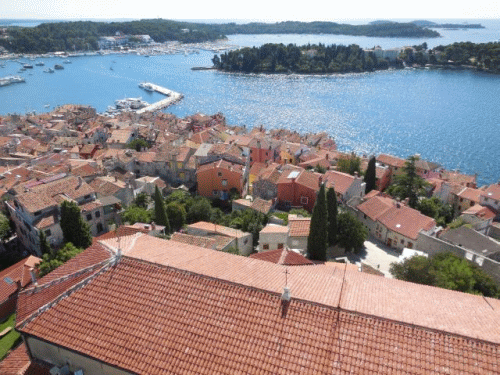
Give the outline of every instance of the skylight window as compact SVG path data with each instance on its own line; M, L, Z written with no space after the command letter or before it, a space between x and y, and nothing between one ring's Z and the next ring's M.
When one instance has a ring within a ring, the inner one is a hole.
M7 284L12 284L15 282L9 277L5 277L4 280Z
M296 178L297 178L300 173L299 171L292 171L288 176L287 178L291 179Z

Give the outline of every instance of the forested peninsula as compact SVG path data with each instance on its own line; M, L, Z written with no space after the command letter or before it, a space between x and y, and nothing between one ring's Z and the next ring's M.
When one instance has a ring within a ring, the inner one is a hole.
M10 52L17 53L44 53L57 51L92 50L98 50L98 39L105 36L113 36L118 32L122 34L133 35L149 35L155 42L177 41L188 43L194 43L222 39L231 34L328 34L381 37L390 37L427 38L441 36L438 32L421 27L412 23L390 23L370 25L356 25L340 24L332 22L299 22L291 21L274 23L220 24L213 24L182 22L160 19L150 19L127 22L98 22L88 21L44 23L34 27L9 27L0 39L0 44Z
M314 45L297 46L293 44L266 44L260 47L244 48L227 52L221 55L215 55L212 61L216 69L227 72L258 73L289 73L312 74L364 72L387 69L391 67L399 68L408 67L470 68L500 74L500 42L475 44L470 42L463 42L445 46L438 46L432 49L427 49L426 43L409 47L385 51L379 48L364 50L357 45L344 46L340 45L333 45L327 46L322 44Z

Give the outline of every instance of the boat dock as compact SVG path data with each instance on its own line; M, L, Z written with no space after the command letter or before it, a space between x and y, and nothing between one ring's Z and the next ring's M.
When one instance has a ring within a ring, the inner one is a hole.
M155 111L163 109L179 101L183 98L183 95L163 87L150 83L146 83L142 85L147 85L152 91L156 91L168 97L167 98L154 103L146 107L141 109L136 112L138 114L142 114L142 113Z

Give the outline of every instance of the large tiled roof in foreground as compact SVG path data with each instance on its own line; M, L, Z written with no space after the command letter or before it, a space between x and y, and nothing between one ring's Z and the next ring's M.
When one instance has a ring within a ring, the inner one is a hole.
M434 331L421 329L399 323L294 299L287 303L282 302L279 294L257 289L123 256L119 264L98 275L89 283L41 314L21 329L25 333L104 361L125 370L142 374L179 373L248 374L267 374L398 373L446 373L459 371L463 374L492 373L498 372L498 347Z
M116 265L110 264L89 276L84 285L74 283L66 297L54 300L50 308L34 312L17 326L23 332L135 373L208 374L347 374L426 373L494 374L500 372L500 301L391 279L386 279L340 268L323 266L289 267L148 236L137 234L120 239L120 247L124 255ZM292 298L288 304L280 300L286 271ZM100 243L112 252L116 251L118 239L108 239Z

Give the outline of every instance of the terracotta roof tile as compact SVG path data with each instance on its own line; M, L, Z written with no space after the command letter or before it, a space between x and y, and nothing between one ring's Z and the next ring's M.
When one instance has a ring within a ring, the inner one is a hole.
M84 287L76 288L66 297L19 328L23 332L105 362L130 372L142 374L177 373L341 374L430 373L457 373L470 374L497 373L499 368L499 346L462 337L456 332L445 332L450 329L500 342L497 325L500 302L480 297L353 272L325 272L321 266L289 268L289 285L292 292L292 301L283 303L280 299L284 266L202 249L193 254L171 249L163 259L174 262L180 252L189 258L184 260L184 267L164 266L124 256L118 264L93 277ZM141 252L145 244L140 241L147 237L148 249L155 250L151 245L169 242L146 236L135 238L132 252ZM238 276L239 283L215 277L218 272ZM199 261L200 252L215 255L214 262L207 257ZM248 266L261 271L257 277L251 275ZM224 256L236 262L230 267L223 260ZM344 286L339 308L340 287L343 281ZM235 272L242 265L248 272ZM274 281L265 289L266 279ZM252 280L254 287L245 287ZM432 329L422 328L423 322Z
M481 195L484 195L484 192L478 189L470 188L466 187L457 194L458 197L461 198L477 203L480 203L480 199Z
M201 221L199 222L190 224L187 226L188 228L197 229L205 231L209 233L215 233L234 238L248 235L250 234L237 229L223 226L208 222Z
M305 237L309 236L311 219L309 218L295 217L291 217L289 216L288 226L290 230L289 236L292 237Z
M28 256L28 257L5 269L0 272L0 304L7 299L10 295L18 290L18 281L22 289L26 286L31 283L31 279L30 270L34 269L41 260L40 258L33 256ZM9 278L13 283L8 282Z
M250 255L250 258L257 259L274 263L287 266L295 266L314 265L314 263L303 256L293 251L283 248L285 249L280 249L268 251L257 253Z
M274 224L268 224L259 232L262 233L287 233L289 232L289 228L285 226Z
M216 242L214 238L184 234L182 233L176 232L171 235L171 240L184 243L202 247L210 249L214 249Z
M405 166L405 164L406 160L389 155L383 154L382 154L377 157L377 161L386 165L397 167L401 168Z
M41 364L37 363L31 363L25 344L21 343L18 347L11 351L7 357L2 361L0 363L0 374L5 375L50 375L50 368Z
M369 217L372 221L378 221L388 229L411 239L416 240L421 230L430 230L436 226L435 220L420 213L420 212L405 205L396 203L393 199L380 196L376 196L357 206L357 209Z
M335 192L344 195L354 182L356 177L349 175L349 174L331 170L329 170L325 173L324 180L326 184L326 187L335 187Z
M463 214L467 214L476 216L481 219L484 220L494 219L497 215L497 213L488 207L484 206L482 206L475 204L477 205L472 206L466 210L461 213Z
M58 205L60 203L55 198L59 195L63 195L74 200L96 192L85 181L81 181L76 177L71 176L54 181L41 184L31 187L29 191L15 197L29 212L35 212L45 208Z
M273 204L271 200L264 200L260 198L255 198L250 207L254 210L264 214L268 214L271 209Z
M80 281L94 272L93 270L81 273L81 271L100 263L110 258L112 253L100 244L95 244L64 264L37 281L38 287L31 286L20 293L18 299L16 321L20 322L39 308L59 295L76 283ZM51 286L47 288L43 286L51 284Z
M482 196L486 198L500 201L500 184L493 184L489 186L481 193Z

